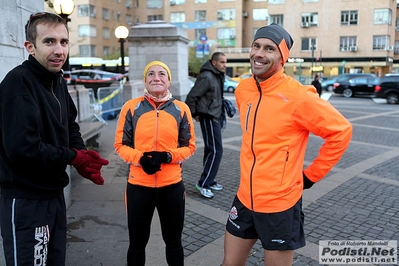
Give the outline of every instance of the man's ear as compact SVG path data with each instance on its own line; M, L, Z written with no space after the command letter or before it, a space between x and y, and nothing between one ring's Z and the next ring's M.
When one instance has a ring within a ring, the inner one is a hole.
M33 43L29 41L25 41L24 44L24 46L27 51L30 55L34 55L35 53L35 49L33 48L35 48Z

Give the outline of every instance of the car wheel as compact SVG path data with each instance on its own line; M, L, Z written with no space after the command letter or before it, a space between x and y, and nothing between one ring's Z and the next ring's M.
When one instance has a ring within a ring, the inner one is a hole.
M331 85L330 84L327 88L327 91L332 92L334 87Z
M389 93L386 98L387 98L387 103L392 104L398 104L399 102L399 97L397 93Z
M349 88L345 88L343 91L343 96L347 98L349 98L353 96L353 91L350 89Z
M233 91L234 93L234 87L229 87L228 86L227 91L232 93Z

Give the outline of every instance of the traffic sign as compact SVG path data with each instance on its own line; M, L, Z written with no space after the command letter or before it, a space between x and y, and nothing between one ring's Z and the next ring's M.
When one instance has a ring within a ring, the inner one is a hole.
M201 43L204 44L207 42L207 36L205 35L201 35L200 38Z

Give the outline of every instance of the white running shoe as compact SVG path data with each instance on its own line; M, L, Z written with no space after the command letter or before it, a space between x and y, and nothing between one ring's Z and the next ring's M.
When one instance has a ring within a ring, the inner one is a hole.
M223 186L221 184L217 183L215 184L211 186L210 185L210 189L217 191L219 191L223 189Z
M214 196L214 195L211 190L211 189L204 188L200 186L197 184L196 183L195 187L201 194L203 196L206 198L213 198Z

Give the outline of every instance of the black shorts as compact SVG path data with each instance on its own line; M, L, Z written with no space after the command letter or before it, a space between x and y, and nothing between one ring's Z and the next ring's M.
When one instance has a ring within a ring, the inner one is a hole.
M260 239L264 249L269 250L294 250L305 246L305 239L303 226L304 220L304 215L302 211L302 198L292 207L285 211L274 213L262 213L254 212L246 208L239 200L236 195L231 208L226 226L226 230L233 235L245 239Z

